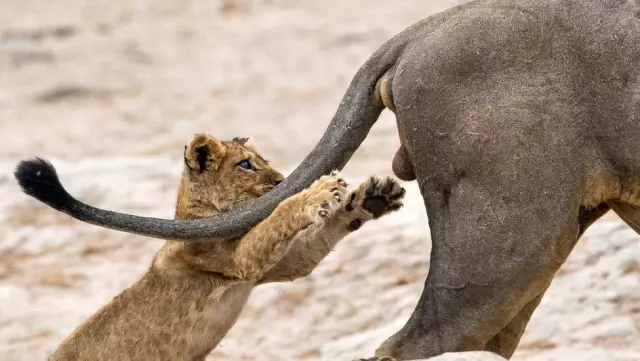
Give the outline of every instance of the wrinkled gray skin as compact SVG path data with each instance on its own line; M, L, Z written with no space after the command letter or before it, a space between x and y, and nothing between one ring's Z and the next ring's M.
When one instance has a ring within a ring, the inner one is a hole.
M271 212L278 202L334 168L341 168L361 143L385 106L395 112L403 146L394 159L394 172L403 179L417 179L429 219L433 245L429 272L421 298L407 324L376 351L377 356L389 355L404 360L424 358L450 351L489 350L510 358L532 314L557 271L587 227L611 208L638 232L640 224L640 8L637 0L487 0L471 2L425 19L396 35L375 52L356 74L326 134L301 166L276 190L221 218L202 219L191 223L130 216L98 210L77 201L68 207L47 203L79 219L110 228L162 238L201 240L241 233Z

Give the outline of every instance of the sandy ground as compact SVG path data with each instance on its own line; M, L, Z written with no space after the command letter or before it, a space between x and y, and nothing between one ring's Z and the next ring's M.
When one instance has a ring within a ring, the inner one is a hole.
M464 1L268 0L258 1L146 0L115 1L101 0L1 0L0 13L0 240L0 360L11 361L44 359L74 327L142 274L162 242L85 225L21 195L11 174L17 160L40 154L54 161L66 186L78 197L99 207L150 216L171 218L184 144L194 132L208 132L221 138L250 135L258 139L262 152L280 169L290 172L320 137L356 70L376 48L392 35L425 16ZM308 279L257 288L237 325L208 360L344 360L371 354L381 341L400 328L414 309L427 273L430 244L427 220L416 183L408 183L407 206L400 212L365 227L342 242ZM640 238L614 216L606 216L588 231L554 281L532 320L514 360L640 360ZM393 118L386 111L344 172L352 181L359 181L372 173L388 173L398 139Z

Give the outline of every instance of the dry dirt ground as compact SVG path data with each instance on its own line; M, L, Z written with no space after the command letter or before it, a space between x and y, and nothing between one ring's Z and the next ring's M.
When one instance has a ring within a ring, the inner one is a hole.
M0 0L0 241L0 361L41 360L79 323L144 273L161 241L109 231L74 221L20 194L11 173L17 160L36 155L47 156L57 165L63 181L74 194L96 206L148 216L171 218L184 144L194 132L208 132L222 138L250 135L258 139L262 152L284 171L290 171L319 139L356 70L377 47L395 33L423 17L464 1L377 0L319 1L92 0ZM430 243L426 216L415 183L408 183L407 207L379 222L372 222L340 244L309 278L289 284L266 285L256 290L236 327L208 360L347 360L372 353L379 343L398 329L408 318L417 302L428 268ZM640 238L612 215L590 228L558 275L538 309L513 360L640 360ZM393 118L385 112L345 171L354 183L373 173L389 173L391 160L398 142Z

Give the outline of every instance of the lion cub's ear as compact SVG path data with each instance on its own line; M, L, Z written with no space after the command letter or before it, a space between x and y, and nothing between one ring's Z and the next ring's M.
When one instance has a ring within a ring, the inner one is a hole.
M207 170L217 170L219 167L227 151L227 147L214 137L204 134L194 134L193 138L185 148L184 157L186 165L191 169L201 173Z
M233 139L233 140L237 142L246 148L253 150L255 152L257 152L257 147L254 138L249 136L250 137L237 137Z

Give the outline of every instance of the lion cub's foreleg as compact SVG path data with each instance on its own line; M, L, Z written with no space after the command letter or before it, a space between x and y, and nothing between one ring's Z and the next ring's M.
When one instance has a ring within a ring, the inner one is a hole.
M259 283L290 281L299 278L308 276L327 255L341 239L362 226L365 222L382 216L400 208L405 191L397 180L388 176L373 176L348 194L333 213L322 222L318 222L295 235L291 247L283 258L272 268L266 273Z
M221 263L227 267L219 272L231 278L257 281L284 256L295 238L296 234L314 224L322 224L326 218L330 217L347 193L346 185L337 172L332 172L331 175L324 176L314 182L310 187L280 203L273 213L250 231L237 242L231 253L230 262Z

